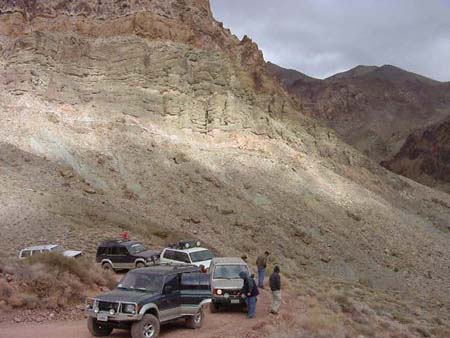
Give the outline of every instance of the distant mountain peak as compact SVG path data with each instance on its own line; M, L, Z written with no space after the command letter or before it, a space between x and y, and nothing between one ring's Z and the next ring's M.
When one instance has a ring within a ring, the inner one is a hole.
M418 74L408 71L396 66L387 64L381 66L359 65L347 71L336 74L324 80L327 81L332 80L360 78L366 77L372 79L378 79L391 81L398 82L402 82L416 80L429 84L436 84L440 82Z

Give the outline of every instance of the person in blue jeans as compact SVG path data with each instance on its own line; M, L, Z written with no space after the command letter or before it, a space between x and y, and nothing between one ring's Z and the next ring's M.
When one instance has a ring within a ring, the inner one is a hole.
M240 278L243 279L243 287L241 290L241 296L245 299L248 309L248 316L250 319L254 318L256 310L257 297L259 294L258 288L255 281L245 272L241 272L239 275Z
M267 250L264 254L264 255L258 257L256 261L256 263L258 271L258 287L262 289L264 288L265 268L266 270L267 264L267 260L270 254Z

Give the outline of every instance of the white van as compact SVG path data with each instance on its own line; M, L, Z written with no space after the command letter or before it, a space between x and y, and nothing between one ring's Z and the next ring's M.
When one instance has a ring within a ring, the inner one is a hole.
M251 274L249 267L241 258L223 257L221 258L214 258L211 263L210 270L212 301L210 308L211 312L217 312L220 307L225 307L231 305L245 306L245 300L241 297L240 292L243 286L243 281L238 275L243 272L250 276Z

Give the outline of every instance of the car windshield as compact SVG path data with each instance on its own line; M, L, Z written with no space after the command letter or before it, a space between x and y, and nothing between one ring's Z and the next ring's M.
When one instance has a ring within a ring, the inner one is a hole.
M248 267L245 265L217 265L214 270L214 274L213 278L216 279L240 279L239 274L244 271L247 275L249 272Z
M142 244L138 243L136 244L134 244L129 247L128 248L130 253L132 254L136 254L140 253L144 251L146 251L146 249Z
M163 281L163 276L155 274L148 273L136 272L133 271L126 274L125 276L117 286L118 289L135 290L143 291L148 292L161 292Z
M51 250L53 252L63 252L64 250L64 248L58 245L58 246L53 247Z
M190 256L193 263L198 262L210 260L214 257L212 253L208 250L206 249L204 250L190 253Z

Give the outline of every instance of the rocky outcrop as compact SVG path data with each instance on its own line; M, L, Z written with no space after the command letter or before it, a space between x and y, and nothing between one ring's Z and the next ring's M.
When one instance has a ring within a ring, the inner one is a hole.
M443 267L450 259L447 228L450 210L441 207L450 203L448 196L409 181L382 168L339 139L333 131L301 113L282 87L267 74L261 52L247 36L240 41L213 19L206 1L138 0L132 1L2 1L0 18L0 197L1 255L15 256L20 246L45 242L55 242L82 249L89 255L94 252L98 242L126 230L156 248L183 238L199 238L220 254L256 256L265 247L282 260L284 268L294 279L305 273L343 279L355 283L363 279L375 287L433 293L427 297L446 299L449 274ZM430 270L434 280L423 279L424 269ZM397 256L385 255L395 250Z
M223 30L223 25L213 19L208 0L144 0L140 1L126 0L104 0L100 1L90 0L53 0L49 1L7 0L0 3L0 10L2 17L0 24L0 35L11 37L19 37L36 32L48 32L82 36L90 38L107 38L131 35L156 40L166 40L188 44L192 46L213 51L228 52L230 56L240 61L243 66L252 68L256 71L263 67L264 63L263 57L256 44L247 37L240 41L227 30Z
M290 93L298 98L303 113L316 117L332 128L350 144L354 146L378 162L389 159L396 154L412 131L437 122L450 115L450 87L448 83L441 83L413 73L408 72L393 66L387 65L382 67L368 66L359 66L346 72L335 75L325 80L307 81L301 78L287 87Z
M403 146L393 159L382 164L387 168L401 175L409 177L425 184L436 186L442 184L450 193L450 118L443 122L416 132L410 135Z

